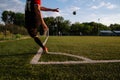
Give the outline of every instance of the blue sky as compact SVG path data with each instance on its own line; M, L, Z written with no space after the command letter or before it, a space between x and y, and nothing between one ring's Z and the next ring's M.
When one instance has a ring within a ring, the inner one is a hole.
M90 22L94 21L95 22L99 22L103 24L108 25L116 23L120 24L120 0L42 0L42 6L53 8L59 8L60 12L58 13L54 12L56 13L50 12L43 12L43 16L45 17L52 16L54 17L59 16L63 16L65 20L70 20L72 23L77 22L81 22L79 23L86 22ZM16 12L20 12L24 13L24 9L25 3L26 0L0 0L0 13L2 13L2 11L7 10L11 10ZM78 13L75 15L73 15L72 12L75 11Z

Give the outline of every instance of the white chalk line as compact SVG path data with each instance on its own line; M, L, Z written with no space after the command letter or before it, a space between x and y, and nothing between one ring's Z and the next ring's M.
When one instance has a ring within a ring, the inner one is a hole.
M95 63L93 64L98 63L111 63L120 62L120 60L92 60L88 58L82 57L84 56L79 56L66 53L54 52L50 52L47 54L52 54L50 55L54 54L61 55L69 56L77 58L82 59L81 61L61 61L63 62L59 61L56 61L52 62L54 61L44 62L43 61L39 62L40 58L42 54L43 53L41 53L35 56L37 56L39 55L39 59L36 60L35 58L36 61L35 62L31 62L31 64L91 64Z
M95 63L93 64L98 63L115 63L120 62L120 60L94 60L81 56L71 54L58 52L48 52L48 54L53 54L62 55L69 56L77 58L82 59L82 61L61 61L63 62L59 61L56 61L52 62L54 61L46 62L41 62L43 61L39 62L39 61L43 52L42 48L40 48L37 53L32 59L30 62L30 64L90 64ZM43 44L44 46L48 40L49 36L48 35Z
M30 63L31 64L37 64L41 56L41 55L43 52L42 48L40 48L37 53L33 58ZM49 37L48 35L43 44L44 45L45 45Z

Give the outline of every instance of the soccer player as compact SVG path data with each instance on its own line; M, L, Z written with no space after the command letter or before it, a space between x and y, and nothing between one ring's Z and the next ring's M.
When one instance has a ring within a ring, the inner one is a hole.
M40 27L38 26L43 27L44 31L44 33L48 31L48 28L46 24L43 19L41 12L42 11L48 11L59 12L58 8L53 9L49 8L48 8L41 6L41 0L26 0L25 15L25 26L29 34L35 41L40 47L42 47L43 50L46 54L48 52L47 48L43 45L40 39L38 38L37 33L37 28Z

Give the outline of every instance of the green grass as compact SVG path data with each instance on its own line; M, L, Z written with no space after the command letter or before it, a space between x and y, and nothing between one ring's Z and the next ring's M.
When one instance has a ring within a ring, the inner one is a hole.
M0 42L0 80L119 80L120 78L120 63L110 63L92 64L86 64L66 65L32 65L31 66L30 61L36 53L39 48L39 46L31 39L24 39L26 40L21 40L4 42ZM120 49L119 51L120 43L120 37L93 37L95 36L90 37L86 36L87 37L75 37L71 36L69 37L49 37L49 39L47 45L47 46L51 52L63 52L78 55L87 57L93 59L120 59ZM45 60L51 60L46 57L48 56L43 55ZM43 37L42 40L43 42ZM62 57L57 57L60 58Z
M81 55L92 59L98 59L96 60L101 59L99 60L103 59L107 60L108 59L120 59L120 37L101 37L97 36L99 37L93 36L92 37L90 36L85 37L87 36L80 37L78 36L70 36L66 37L66 36L64 37L50 37L47 43L47 47L48 46L50 51L55 52L53 51L58 52L64 52L72 54L80 55L81 57Z
M53 62L58 61L82 61L82 59L77 58L63 55L53 54L45 54L44 56L43 54L39 61L50 62L51 61L55 61Z
M27 38L28 38L30 37L26 35L16 34L11 34L11 33L6 35L6 36L0 33L0 42L7 41L17 40Z

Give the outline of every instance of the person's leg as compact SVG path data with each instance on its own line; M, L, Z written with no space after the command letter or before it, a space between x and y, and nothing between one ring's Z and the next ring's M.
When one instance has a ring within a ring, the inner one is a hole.
M34 39L34 41L41 47L42 47L43 50L44 48L44 47L40 39L36 36L32 38Z
M48 53L48 51L47 47L44 46L41 41L36 35L35 37L33 37L35 41L38 45L42 47L43 51L43 53Z
M39 21L36 21L35 14L31 12L25 12L25 27L27 30L29 34L40 47L42 47L42 48L46 53L45 49L46 51L46 47L44 46L39 38L38 36L37 38L37 26L41 24L36 23Z
M28 32L29 34L40 47L42 47L43 50L44 48L44 46L41 41L37 35L37 28L31 28L33 29L28 29Z

